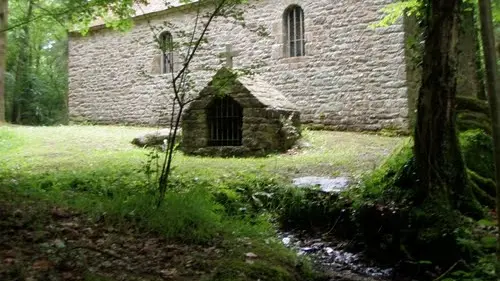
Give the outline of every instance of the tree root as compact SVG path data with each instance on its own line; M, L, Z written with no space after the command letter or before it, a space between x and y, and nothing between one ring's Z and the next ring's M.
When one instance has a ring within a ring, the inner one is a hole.
M470 183L474 195L479 202L481 204L488 207L493 208L495 207L495 198L486 192L474 182L472 180Z
M495 182L491 179L483 177L475 172L469 169L468 168L467 172L470 179L471 180L480 188L485 192L492 197L496 197L496 186Z
M438 281L442 280L451 272L460 264L466 264L464 260L460 260L455 263L447 270L445 272L435 279L432 281Z

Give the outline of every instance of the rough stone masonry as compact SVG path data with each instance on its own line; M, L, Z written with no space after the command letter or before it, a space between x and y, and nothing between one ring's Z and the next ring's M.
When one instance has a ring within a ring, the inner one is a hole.
M383 15L380 10L392 0L250 0L244 11L245 27L228 18L217 18L209 29L207 36L208 41L195 57L190 68L195 86L194 92L202 89L224 62L220 55L229 43L238 54L233 59L234 68L250 68L279 90L300 110L302 122L317 128L344 130L378 130L384 128L406 129L408 125L408 95L404 41L405 35L402 23L387 27L373 29L370 25L379 21ZM88 121L100 124L162 125L168 120L171 97L171 73L161 74L159 63L161 55L150 26L160 27L172 33L174 42L184 40L178 31L192 32L197 13L183 6L166 9L158 4L164 0L154 0L150 8L135 18L135 26L127 32L112 31L97 23L86 37L71 32L69 44L69 103L70 117L74 122ZM292 4L302 7L304 19L305 56L289 57L286 51L284 13ZM174 71L179 69L180 53L175 53ZM170 23L168 28L163 25L166 20Z

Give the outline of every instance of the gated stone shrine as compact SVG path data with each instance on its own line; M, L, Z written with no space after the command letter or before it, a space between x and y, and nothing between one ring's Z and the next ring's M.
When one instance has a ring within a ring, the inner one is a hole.
M239 76L230 69L230 64L226 60L226 67L221 68L203 90L199 93L198 97L186 110L182 119L183 140L182 145L183 151L189 154L223 156L263 156L272 152L284 151L290 148L300 136L300 114L296 106L289 102L282 93L258 77L253 75Z

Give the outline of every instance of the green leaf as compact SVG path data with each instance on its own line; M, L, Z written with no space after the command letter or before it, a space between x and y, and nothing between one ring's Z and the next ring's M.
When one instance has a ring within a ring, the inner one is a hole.
M477 225L484 226L495 226L495 223L493 221L484 219L479 220L477 223L479 224Z
M395 24L400 18L406 14L408 16L413 15L420 16L420 8L422 4L420 0L402 0L404 1L399 1L388 5L381 9L381 12L383 12L384 16L378 23L371 25L372 28L382 27L386 27Z
M497 240L495 236L486 236L481 238L481 243L484 248L490 249L494 249L496 248Z

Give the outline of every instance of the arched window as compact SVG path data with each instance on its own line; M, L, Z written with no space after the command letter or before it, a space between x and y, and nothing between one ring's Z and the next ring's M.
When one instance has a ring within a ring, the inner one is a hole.
M304 25L304 13L301 7L297 5L292 5L285 10L284 17L284 35L285 50L288 57L305 56L305 48Z
M171 33L169 32L163 32L160 36L159 41L160 39L160 46L162 53L161 68L161 72L164 73L169 73L173 72L173 66L174 60L173 62L174 57L173 52L173 38Z
M240 104L232 98L228 96L221 97L223 98L216 97L212 102L207 109L207 117L209 132L209 139L208 146L242 146L242 140L243 110Z

